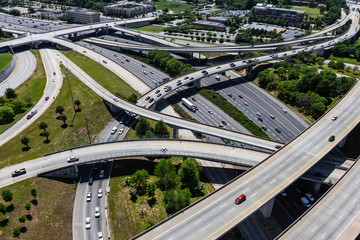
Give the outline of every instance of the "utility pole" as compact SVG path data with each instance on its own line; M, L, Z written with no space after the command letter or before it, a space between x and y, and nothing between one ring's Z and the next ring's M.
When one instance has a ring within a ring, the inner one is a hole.
M74 112L76 115L76 111L74 102L70 83L68 76L68 71L67 73L68 69L69 68L65 68L66 77L68 82L70 93L73 106Z
M86 114L85 112L84 114L86 125L87 131L89 140L89 144L91 144L91 140L88 126Z
M161 151L162 152L164 153L164 169L165 183L165 193L167 190L166 175L166 162L165 155L168 150L167 148L162 148Z

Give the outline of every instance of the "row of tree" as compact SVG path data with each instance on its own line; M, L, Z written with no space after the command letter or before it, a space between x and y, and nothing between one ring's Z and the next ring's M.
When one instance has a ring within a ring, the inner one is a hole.
M238 43L250 43L263 42L262 38L270 38L270 39L278 42L283 40L283 37L274 30L270 31L266 31L265 29L255 29L249 28L247 29L239 29L237 34L235 38L235 42ZM260 38L254 38L254 36L258 37Z
M6 124L10 123L14 120L15 114L17 114L22 113L26 111L25 107L30 107L28 106L32 104L25 104L25 103L22 99L18 98L16 93L14 89L10 88L7 88L5 92L5 99L4 97L0 97L0 124Z
M156 65L161 69L167 73L172 76L174 76L187 73L192 71L193 69L191 65L189 64L185 64L182 62L174 58L169 52L162 50L153 50L148 53L148 56L152 63Z
M202 169L200 165L192 158L188 158L178 166L174 165L171 159L160 159L160 162L155 167L154 174L157 178L156 182L149 182L150 176L147 170L144 169L136 171L131 177L124 178L124 182L129 188L131 200L136 201L137 197L146 194L154 201L156 189L166 190L164 197L165 208L168 214L172 214L189 205L191 196L203 195L204 183L200 182L200 176ZM166 171L166 180L165 177L165 169ZM166 183L166 189L165 186L165 181Z
M170 134L167 125L162 120L157 122L154 129L152 128L151 127L149 122L146 118L142 117L139 117L138 121L135 127L136 133L137 131L137 136L141 138L169 138Z
M347 57L356 58L357 61L360 61L360 45L358 44L352 44L348 41L344 41L336 44L335 45L332 50L333 55L337 57Z

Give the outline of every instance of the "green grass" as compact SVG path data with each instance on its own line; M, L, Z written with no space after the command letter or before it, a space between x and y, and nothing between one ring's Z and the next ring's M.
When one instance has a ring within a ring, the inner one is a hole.
M270 139L270 137L258 126L246 116L246 115L233 105L225 98L215 91L216 90L206 88L202 88L199 92L199 93L221 109L246 128L252 133L256 136L268 139Z
M31 77L22 84L16 89L16 93L18 94L18 98L20 98L24 100L24 102L30 106L35 102L35 103L39 101L45 88L46 82L46 76L43 64L42 65L42 60L40 55L39 50L32 50L32 51L35 56L37 62L37 66L34 73L31 76ZM5 125L0 125L0 131L1 131L7 127L23 115L25 113L15 114L14 120L12 123L4 124Z
M360 61L359 63L355 58L349 58L351 57L345 58L336 57L332 55L327 59L330 60L337 61L341 61L345 63L348 63L356 65L360 65ZM348 60L345 60L346 59Z
M11 61L13 57L12 54L8 53L0 53L0 72L6 68Z
M320 9L318 8L302 7L293 7L290 9L297 10L301 10L306 12L308 16L313 18L319 16L323 16L323 14L320 14Z
M202 53L200 54L208 58L214 58L226 55L229 55L225 53L218 53L212 52L214 53Z
M112 175L110 183L111 191L108 197L109 205L109 216L112 233L112 239L122 240L123 239L128 239L138 234L168 217L164 206L163 197L163 192L158 188L155 193L156 202L151 206L148 201L149 199L148 195L139 196L134 203L130 198L129 187L125 187L122 181L124 177L132 175L136 170L145 169L150 173L150 182L155 182L158 178L152 174L156 163L155 161L150 161L145 158L140 158L136 159L127 159L115 161L112 171ZM205 182L205 195L213 191L212 185L205 179L201 179L201 181ZM173 157L173 163L178 165L182 161L179 157ZM202 196L191 198L191 203L197 201Z
M198 121L190 116L184 109L179 106L179 104L174 104L173 106L176 112L182 116L184 118L188 120L195 121L193 122L198 122Z
M60 51L78 66L105 88L114 94L118 94L121 98L125 99L134 94L139 97L139 93L137 92L129 85L123 80L115 74L97 62L92 59L85 56L74 51Z
M95 142L104 127L110 122L112 118L101 98L100 98L70 73L69 78L71 84L74 100L79 99L81 103L80 107L82 111L77 113L74 119L73 126L70 126L74 115L68 84L65 80L58 96L53 103L43 115L24 131L0 147L0 168L32 159L43 155L44 154L64 149L75 146L88 144L88 138L84 116L85 112L87 117L90 135L92 142ZM59 114L55 114L55 108L60 105L65 109L64 114L68 117L67 124L70 125L66 128L61 128L62 121L55 119ZM42 130L38 128L41 121L45 122L50 126L46 129L50 134L50 143L44 144L45 137L38 136ZM24 136L30 137L30 150L26 151L22 151L23 146L20 139Z
M144 31L151 32L162 32L165 28L166 30L166 27L153 25L150 25L141 27L137 28L134 28L134 30Z
M135 123L132 128L130 128L124 139L125 140L133 140L140 139L138 135L137 136L137 131L135 130L136 124L137 123ZM155 124L156 126L157 121L152 120L148 119L147 120L149 123L151 128L154 129L155 129ZM169 133L169 137L172 138L173 136L173 129L171 127L167 126Z
M175 2L177 1L171 1L161 0L154 3L157 10L162 10L166 8L174 12L174 13L178 13L186 11L192 11L195 7L196 9L196 5L194 4Z
M12 212L7 212L4 217L1 213L1 221L7 216L10 219L8 225L1 227L0 225L0 239L16 239L12 237L12 230L16 227L23 227L24 225L18 221L18 217L29 214L27 210L24 209L25 204L34 200L30 193L31 188L35 188L37 192L37 205L31 204L31 213L32 219L25 222L27 230L25 233L21 233L20 239L52 239L63 240L72 239L72 219L73 207L75 195L76 185L72 183L68 183L42 178L31 178L0 189L0 192L8 188L13 194L13 200L12 202L15 208ZM9 203L4 202L1 197L0 202L8 207Z

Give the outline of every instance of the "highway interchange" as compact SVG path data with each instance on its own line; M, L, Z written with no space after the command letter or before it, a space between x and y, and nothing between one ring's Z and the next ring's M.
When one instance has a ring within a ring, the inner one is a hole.
M97 93L100 95L104 96L108 95L107 100L112 101L112 95L108 93L107 93L104 95L104 92L98 91ZM265 58L263 59L259 59L259 63L261 61L265 61L263 62L270 60L270 59ZM140 115L142 115L141 112L137 111L139 109L134 109L137 110L132 112L140 113ZM289 136L288 135L288 139L284 139L285 141L288 140L289 140L293 137ZM50 77L48 73L48 79L51 79L51 74L50 72ZM213 71L215 72L210 72L215 74L219 72L217 72ZM92 85L91 88L95 91ZM87 84L93 84L89 82L88 82ZM286 150L283 150L279 152L283 152ZM55 58L57 58L54 55L52 56ZM122 107L125 105L119 105ZM281 116L277 116L276 119L279 117ZM117 105L117 103L113 104L116 105ZM31 175L31 172L28 174ZM228 199L232 199L231 197ZM223 71L224 69L220 70ZM269 122L271 120L270 118ZM220 136L222 135L220 134L219 134ZM276 155L275 153L274 157ZM227 188L229 186L228 184ZM315 50L317 49L312 49ZM82 50L77 50L80 51ZM20 179L22 178L17 178ZM84 51L83 49L82 51ZM236 64L238 64L237 62ZM230 67L229 69L231 69ZM228 70L227 68L226 70ZM243 89L242 91L244 91ZM205 130L204 132L206 132ZM255 143L254 145L256 145ZM60 158L62 158L61 156ZM258 189L257 187L256 189ZM203 230L202 232L204 232ZM295 167L294 168L295 170ZM254 188L255 190L255 187Z

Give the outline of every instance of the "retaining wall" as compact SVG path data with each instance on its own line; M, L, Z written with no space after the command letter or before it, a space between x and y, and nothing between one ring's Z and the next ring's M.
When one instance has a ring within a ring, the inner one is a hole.
M4 70L0 72L0 83L4 81L7 77L9 77L12 72L14 71L16 63L16 62L14 55L11 61L8 65Z

